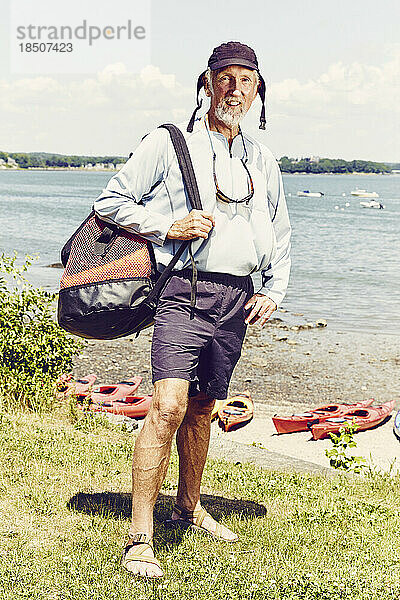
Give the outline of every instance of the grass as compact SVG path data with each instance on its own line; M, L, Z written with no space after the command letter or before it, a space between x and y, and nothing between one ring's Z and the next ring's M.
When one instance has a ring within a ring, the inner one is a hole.
M220 520L237 531L242 541L232 546L193 534L167 530L162 523L171 510L177 475L177 456L173 454L168 476L156 507L156 549L166 574L164 580L154 583L133 579L119 567L120 553L126 539L130 512L130 464L135 434L128 434L101 421L81 420L74 424L60 408L51 414L19 413L0 413L0 554L0 600L28 599L65 600L187 599L200 600L296 600L384 600L400 598L400 478L374 473L364 477L326 477L267 471L254 466L210 460L205 470L203 503Z

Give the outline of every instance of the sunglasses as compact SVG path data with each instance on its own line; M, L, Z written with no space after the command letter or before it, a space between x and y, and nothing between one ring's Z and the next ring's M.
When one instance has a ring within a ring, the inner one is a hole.
M240 159L242 165L246 172L247 176L248 192L249 192L247 196L241 199L233 199L227 196L219 187L216 172L216 155L213 151L213 175L216 191L216 198L222 202L227 203L227 204L232 203L239 204L244 203L247 205L254 195L254 187L252 178L248 168L244 160Z

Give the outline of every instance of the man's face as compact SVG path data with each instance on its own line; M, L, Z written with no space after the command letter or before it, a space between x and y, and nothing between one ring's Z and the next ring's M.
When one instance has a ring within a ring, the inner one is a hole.
M258 79L255 71L238 65L232 65L212 74L212 89L206 86L206 94L211 97L211 104L210 109L220 121L231 127L236 126L245 115L249 109L257 94L258 88Z

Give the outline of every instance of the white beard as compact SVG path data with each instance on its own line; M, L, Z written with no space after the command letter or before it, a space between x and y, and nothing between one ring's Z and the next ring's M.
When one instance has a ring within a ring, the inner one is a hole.
M229 127L233 127L237 126L244 116L242 103L239 107L233 108L226 104L226 100L222 99L217 106L215 110L215 115L217 119ZM237 110L240 109L240 111Z

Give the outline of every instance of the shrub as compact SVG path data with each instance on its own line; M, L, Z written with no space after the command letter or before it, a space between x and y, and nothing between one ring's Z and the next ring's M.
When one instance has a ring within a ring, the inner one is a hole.
M5 275L0 276L0 350L2 357L2 363L0 369L0 396L2 404L8 409L15 407L25 407L35 410L49 409L54 401L54 382L61 373L71 369L73 358L80 350L82 343L74 339L59 327L54 318L54 304L57 295L34 287L23 276L34 260L30 257L26 257L23 266L16 267L16 254L12 257L0 254L0 270Z
M329 450L325 450L325 454L330 460L330 465L334 468L356 473L360 473L365 466L365 459L360 456L355 456L349 452L349 449L357 447L357 444L354 439L354 433L357 431L358 427L354 422L345 421L339 430L339 434L329 433L333 447Z

